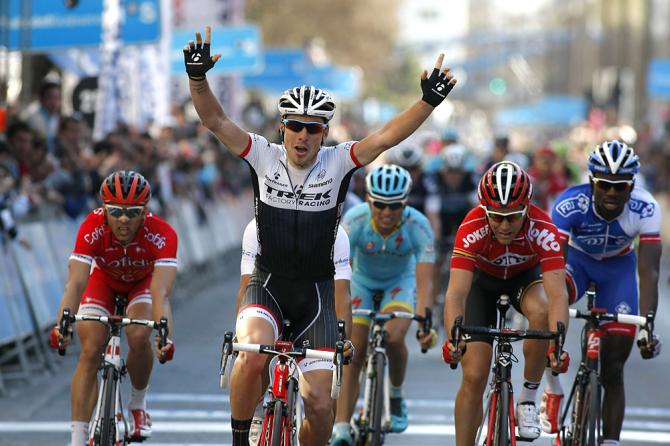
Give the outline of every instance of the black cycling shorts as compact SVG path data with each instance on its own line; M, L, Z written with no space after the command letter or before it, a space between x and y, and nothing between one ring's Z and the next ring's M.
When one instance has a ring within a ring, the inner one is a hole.
M309 282L283 278L261 271L256 268L253 273L240 306L240 315L254 311L253 315L267 319L270 323L275 325L276 335L285 340L293 341L295 347L328 350L334 350L337 339L337 317L335 312L334 295L334 283L333 279L317 282ZM282 330L285 319L291 323L286 330Z
M509 296L511 305L522 314L520 303L527 289L534 284L541 282L542 278L540 266L536 266L509 279L501 279L487 274L479 269L475 269L471 289L467 299L464 321L464 325L490 327L496 328L497 324L497 301L502 293ZM465 342L482 341L493 345L493 338L486 335L471 335Z

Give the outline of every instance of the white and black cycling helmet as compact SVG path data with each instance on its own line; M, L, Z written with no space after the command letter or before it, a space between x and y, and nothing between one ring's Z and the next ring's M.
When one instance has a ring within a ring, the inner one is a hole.
M411 176L407 170L399 166L391 164L385 164L374 169L367 174L366 179L366 189L369 196L374 200L386 202L396 202L405 200L408 196L412 187L412 183Z
M601 173L619 175L634 175L638 173L640 166L639 157L635 154L633 149L623 142L616 140L613 140L604 142L595 148L588 157L588 168L592 175L596 173Z
M293 88L285 91L279 100L278 109L282 118L288 115L303 115L319 117L323 118L327 122L332 119L336 107L332 97L327 91L312 86L304 85L302 86Z
M420 165L423 159L423 151L421 147L415 144L409 143L402 143L386 151L386 159L388 163L397 165L406 168L412 168Z

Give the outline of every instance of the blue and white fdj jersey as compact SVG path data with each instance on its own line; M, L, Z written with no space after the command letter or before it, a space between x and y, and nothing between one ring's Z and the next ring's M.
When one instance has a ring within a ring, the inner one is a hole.
M332 279L334 273L333 260L333 251L342 204L345 198L351 176L360 165L354 156L353 149L355 142L347 142L330 147L321 147L313 166L306 171L299 180L289 172L286 150L282 145L271 143L260 135L250 134L249 144L240 156L247 162L251 170L255 199L255 213L258 229L259 250L255 265L261 270L284 278L308 281L320 281Z
M638 295L636 259L634 251L634 239L639 236L640 243L660 243L661 213L657 202L650 193L639 187L634 187L629 201L620 215L612 221L607 221L596 212L590 184L583 184L566 189L557 199L552 212L552 218L560 233L562 240L569 242L566 270L574 283L576 294L570 298L581 298L592 280L596 285L596 306L605 308L611 312L638 314Z
M415 271L416 263L433 263L435 259L434 236L427 218L414 208L408 206L404 209L401 223L398 229L384 239L373 227L370 208L367 202L356 206L346 213L342 221L342 225L349 235L351 257L353 261L353 270L351 282L352 306L356 308L373 309L372 294L373 290L384 290L384 298L381 304L381 310L393 304L405 307L407 311L414 311L416 295L416 276Z

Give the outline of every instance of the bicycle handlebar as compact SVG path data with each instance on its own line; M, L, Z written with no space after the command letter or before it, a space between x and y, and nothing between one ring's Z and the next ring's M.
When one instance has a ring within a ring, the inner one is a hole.
M401 311L395 311L386 313L378 312L373 310L361 309L352 309L352 316L362 316L367 317L371 319L376 322L384 322L388 321L392 319L397 319L416 320L423 323L424 317L416 315L412 313Z
M163 317L158 323L152 320L134 319L115 315L105 316L97 316L81 314L72 315L69 308L64 308L59 325L59 333L64 337L69 334L70 326L78 321L92 321L101 323L108 326L117 325L121 327L131 325L143 325L159 331L159 347L166 345L168 332L167 319ZM58 353L62 356L66 353L66 347L62 347L58 349ZM163 363L166 361L160 361Z
M342 377L342 367L345 363L343 351L344 349L344 337L345 330L344 321L338 320L338 340L334 351L328 351L309 349L310 348L297 349L287 352L281 351L277 351L274 345L239 343L232 342L233 338L233 333L229 331L225 333L223 342L220 372L220 387L226 388L228 384L228 376L229 356L235 352L245 352L272 355L275 356L286 356L292 358L298 358L328 360L333 362L334 368L333 378L331 388L331 396L334 400L339 398L340 389Z
M593 309L585 311L574 309L569 309L570 318L575 319L583 319L587 320L592 319L596 319L600 321L611 321L635 325L642 327L646 325L650 322L653 324L654 316L653 311L645 317L643 316L618 313L613 314L605 312L605 309L597 308L593 308Z

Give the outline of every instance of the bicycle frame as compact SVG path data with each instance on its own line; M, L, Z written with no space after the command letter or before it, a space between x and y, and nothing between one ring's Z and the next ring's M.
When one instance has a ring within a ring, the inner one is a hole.
M233 332L225 332L223 345L220 372L220 384L222 388L227 387L227 381L230 355L240 351L265 354L275 356L277 360L273 367L272 383L268 390L269 401L264 405L265 413L258 445L286 446L297 445L297 437L300 427L296 421L300 414L299 401L299 367L295 359L299 358L332 360L334 364L333 380L331 390L331 398L338 399L344 359L343 353L344 347L344 321L338 321L338 333L339 339L334 352L308 349L293 350L293 342L278 340L272 346L266 345L233 343Z
M369 438L369 444L376 446L383 443L384 436L389 430L391 421L390 398L390 381L388 375L388 359L385 346L386 331L385 324L392 319L400 319L415 320L423 324L423 332L428 333L432 327L432 316L430 308L426 308L426 312L424 318L408 312L398 312L380 313L380 306L384 291L378 290L373 294L373 310L354 309L352 315L369 317L373 322L369 332L366 359L366 367L361 372L361 381L364 381L364 395L362 411L354 419L352 425L357 443ZM378 385L381 377L382 385ZM383 410L378 410L381 405Z
M509 305L509 297L502 294L497 302L498 316L497 328L462 326L463 318L459 315L452 328L452 342L455 347L459 344L464 334L481 334L492 336L496 341L492 371L492 376L487 394L483 420L477 432L475 444L479 444L482 433L486 425L486 435L484 445L489 446L499 446L516 445L517 439L526 440L515 435L516 429L513 395L513 388L511 380L512 364L518 361L513 352L512 342L521 339L542 339L555 340L557 355L561 355L565 331L564 325L559 322L557 332L552 332L529 330L518 330L507 328L505 322L505 318ZM458 364L452 364L452 369L456 368Z
M64 308L59 329L62 335L69 333L69 326L78 321L93 321L105 324L110 328L109 337L99 367L100 373L98 379L98 397L89 428L89 444L96 446L121 446L133 441L142 441L129 436L128 423L124 415L121 392L121 382L127 371L121 352L121 334L123 326L132 325L143 325L159 331L159 345L164 346L167 342L167 320L163 318L159 323L149 320L132 319L123 317L126 301L124 296L119 295L115 297L115 311L113 316L70 315L70 309ZM60 348L58 354L65 355L65 348Z
M575 309L570 309L570 317L586 320L582 329L581 344L581 362L559 421L559 444L569 446L598 446L601 436L602 385L600 379L600 353L601 339L607 335L606 330L601 327L601 322L613 321L647 327L652 333L655 314L652 310L646 317L626 314L608 314L604 308L594 308L595 290L593 284L586 293L587 297L587 312L582 312ZM571 421L566 424L569 415Z

